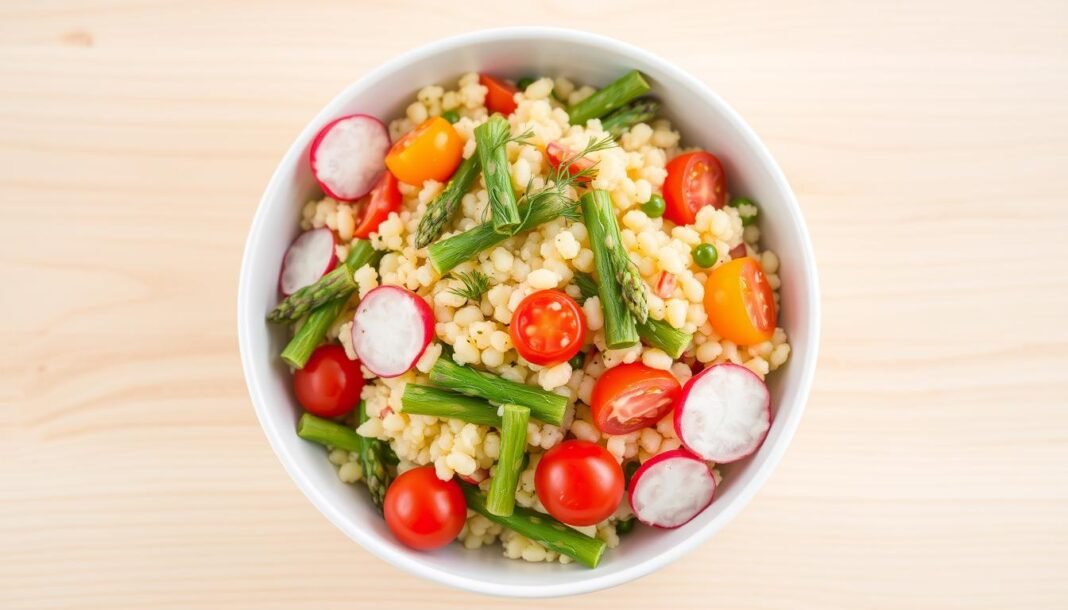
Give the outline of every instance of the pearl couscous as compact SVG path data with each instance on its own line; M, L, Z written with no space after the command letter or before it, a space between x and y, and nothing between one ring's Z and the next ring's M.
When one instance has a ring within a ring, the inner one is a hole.
M385 174L370 195L351 200L329 195L306 202L299 217L302 231L328 230L334 236L332 257L344 262L360 243L373 261L348 272L349 296L317 307L336 307L329 319L312 322L319 309L292 319L298 339L304 326L318 325L320 343L339 347L360 378L339 381L351 404L324 409L302 393L302 378L321 374L314 354L294 373L298 399L310 412L338 422L358 436L352 447L327 444L340 479L348 484L366 480L371 462L385 480L402 481L406 472L428 467L440 482L462 481L466 494L494 496L494 479L512 480L516 514L525 509L556 518L611 549L634 524L636 510L622 491L636 468L657 456L694 448L680 440L676 414L683 386L697 373L723 363L738 365L762 380L786 362L791 351L785 331L775 325L779 283L777 255L760 247L756 205L744 198L729 199L720 163L709 153L684 147L684 139L667 120L648 116L620 125L615 115L593 117L573 125L573 115L596 90L561 77L536 79L517 90L505 82L470 72L452 86L428 85L386 129L394 145L384 160ZM427 318L428 336L408 363L386 376L359 342L379 329L361 328L361 309L387 286L415 295ZM575 441L598 446L621 473L610 505L599 512L547 505L545 470L554 450ZM506 557L533 562L570 562L576 558L532 539L469 504L441 541L456 539L469 550L499 542ZM517 405L525 421L525 445L512 448L506 432L511 411L475 389L442 385L438 372L445 363L490 375L494 382L524 384L549 403L559 396L559 421L539 419L536 405ZM490 412L477 420L412 413L406 406L408 386L453 392L493 403ZM513 229L444 270L435 259L436 249L506 218L508 194L499 194L502 182L517 200ZM752 267L748 281L766 285L770 298L727 311L718 275L743 261ZM668 398L637 414L640 424L604 410L634 408L622 394L651 378ZM431 215L468 166L482 166L427 244L422 242ZM583 204L527 227L537 194L549 191L560 201ZM499 142L503 166L488 164L480 135L498 120L507 137ZM587 194L597 192L608 203L609 222L591 221ZM419 165L401 157L418 153L427 130L441 130L430 145L439 147ZM393 531L404 527L390 500L395 485L383 491L386 519ZM671 346L648 339L646 327L682 340ZM394 180L395 201L382 208L384 181ZM525 456L506 472L499 466L513 450ZM379 442L380 452L369 454L359 439ZM720 477L714 461L701 456L715 481ZM611 282L623 297L605 298ZM367 219L377 212L381 218L369 228ZM612 404L611 383L621 388ZM628 323L631 340L619 338ZM351 414L357 390L360 409ZM537 301L548 293L557 301ZM605 251L620 253L610 262Z

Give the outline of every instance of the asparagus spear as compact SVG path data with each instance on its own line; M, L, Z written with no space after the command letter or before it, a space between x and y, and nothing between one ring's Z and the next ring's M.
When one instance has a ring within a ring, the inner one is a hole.
M606 548L606 543L599 539L588 536L566 526L548 515L523 507L516 507L510 516L495 515L488 510L485 497L475 488L464 484L464 492L468 508L481 514L491 521L513 530L522 535L543 545L551 550L570 557L592 569L597 566Z
M430 244L438 236L456 208L475 180L479 172L479 157L477 153L462 162L442 192L429 205L420 222L415 243L417 248L423 248Z
M572 106L568 112L571 125L585 125L588 120L603 117L633 100L648 93L652 89L639 71L632 70L584 100Z
M443 275L458 265L487 249L504 241L509 235L497 233L491 221L479 225L469 230L433 244L428 249L428 257L436 272ZM531 197L519 206L520 225L515 229L514 233L526 231L574 210L574 202L562 195L554 197Z
M339 298L319 306L310 313L304 323L295 334L280 355L283 361L297 369L302 369L314 351L322 342L329 327L334 323L344 310L347 302L347 298Z
M506 403L503 407L503 425L501 429L501 439L500 452L495 473L490 483L485 508L496 516L511 516L515 506L515 498L519 475L527 443L527 426L530 415L530 408Z
M605 191L595 190L585 194L580 200L594 255L595 267L597 271L599 300L604 313L605 340L608 348L613 349L627 347L639 341L634 319L625 302L623 290L616 275L613 250L618 242L616 222L611 206L610 196Z
M480 397L493 402L521 405L529 408L533 417L554 425L561 425L567 405L567 397L535 387L507 380L491 374L482 372L457 364L448 358L438 358L430 372L430 381L438 386L470 396Z
M381 513L386 492L391 482L391 477L385 466L386 443L377 439L361 437L357 435L360 440L360 461L363 467L364 479L367 485L373 502ZM369 417L366 412L365 404L362 400L358 406L358 423L362 425Z
M502 418L497 413L497 408L484 400L437 388L411 383L407 383L402 396L402 413L459 419L466 422L497 427L502 427Z
M692 340L692 334L673 327L663 320L657 320L650 317L644 322L636 325L637 331L642 341L649 345L660 349L675 359L680 357ZM583 299L587 299L598 294L598 287L592 277L587 274L579 272L574 275L574 282L579 288Z
M602 130L611 134L614 138L618 138L635 125L639 123L647 122L655 117L659 110L660 106L659 102L650 98L641 98L634 101L608 115L601 119Z
M312 415L308 413L304 413L298 422L297 433L301 438L326 446L354 452L360 452L362 448L362 438L353 429L338 423Z
M510 133L508 121L498 114L494 114L487 121L476 128L474 133L479 157L489 198L493 229L498 234L511 235L520 224L520 218L516 199L508 169L508 162L504 147Z
M278 323L295 321L313 309L332 300L349 296L357 287L352 275L355 271L372 260L376 253L368 240L357 240L352 243L349 253L344 263L322 277L314 283L299 290L282 301L268 316L269 321Z

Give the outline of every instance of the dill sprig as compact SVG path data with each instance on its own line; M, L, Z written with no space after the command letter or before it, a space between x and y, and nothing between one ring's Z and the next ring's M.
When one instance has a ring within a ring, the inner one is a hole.
M449 292L456 295L471 301L479 301L484 293L489 289L489 277L484 273L478 270L474 271L454 274L455 279L459 280L462 285L451 288Z

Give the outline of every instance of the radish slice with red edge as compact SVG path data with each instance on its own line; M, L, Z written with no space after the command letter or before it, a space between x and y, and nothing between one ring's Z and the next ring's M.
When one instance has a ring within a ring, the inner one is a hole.
M764 382L753 372L741 365L722 363L707 368L690 379L684 387L674 415L674 426L678 437L685 447L700 458L719 463L733 462L749 455L758 449L763 442L770 427L770 395Z
M673 449L657 455L643 463L632 478L628 499L635 515L641 522L654 527L667 529L676 528L692 520L711 503L716 489L716 482L706 463L684 449Z
M369 193L385 169L384 159L391 145L386 126L378 119L370 115L356 114L335 119L322 128L311 144L310 159L313 174L325 194L338 200L354 201Z
M291 295L299 289L312 284L334 268L337 264L335 235L326 227L307 231L298 236L288 248L284 257L279 283L280 291L286 295Z
M352 343L359 360L373 373L380 377L396 377L410 370L418 360L430 342L434 331L434 320L432 310L423 298L408 290L397 286L380 286L367 293L360 303L354 316L352 330Z
M731 259L734 259L744 257L748 255L747 247L745 243L743 242L729 250L729 255Z

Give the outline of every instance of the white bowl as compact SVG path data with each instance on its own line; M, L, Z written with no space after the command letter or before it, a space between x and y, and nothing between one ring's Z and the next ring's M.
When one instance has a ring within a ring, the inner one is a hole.
M343 532L382 559L422 577L475 592L516 597L546 597L589 592L627 582L654 571L700 545L738 513L764 483L783 454L799 422L809 393L817 356L819 333L818 281L811 244L800 209L786 179L758 137L729 106L701 82L666 61L640 49L609 38L563 29L521 28L475 32L427 45L386 63L344 90L307 125L283 157L263 195L248 237L243 260L238 301L238 322L243 368L255 410L271 446L294 481L318 509ZM712 505L686 526L673 530L636 529L593 570L574 564L534 564L502 558L499 545L473 552L454 544L432 553L413 551L396 542L372 506L364 488L341 483L321 447L301 440L294 432L300 409L292 396L290 372L278 356L286 341L285 330L265 323L265 315L278 302L277 277L284 251L297 232L300 206L318 193L308 165L308 146L319 128L335 117L361 111L387 120L402 114L418 89L429 83L451 83L464 72L479 71L514 77L530 74L565 75L577 82L602 86L632 67L644 72L685 144L712 150L723 162L731 190L760 202L763 242L781 258L781 322L793 344L789 364L769 377L775 411L772 427L761 449L749 458L724 469L724 480Z

